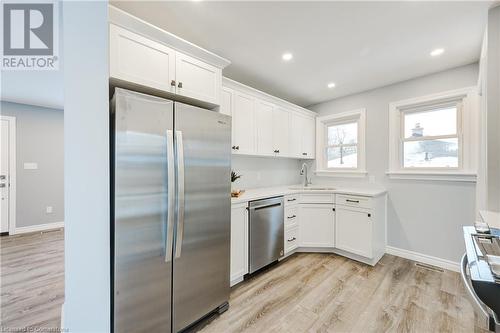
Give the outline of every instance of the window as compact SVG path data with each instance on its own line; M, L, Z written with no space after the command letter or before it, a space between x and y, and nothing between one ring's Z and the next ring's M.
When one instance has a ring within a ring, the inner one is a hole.
M476 160L472 151L477 144L476 113L476 94L474 89L463 89L394 103L390 104L390 170L388 174L394 178L414 178L423 179L427 177L410 177L407 175L434 175L434 179L447 180L475 180L475 170ZM448 175L454 177L442 177Z
M317 158L316 173L326 175L359 176L364 176L365 172L364 142L365 120L365 109L326 116L317 118Z

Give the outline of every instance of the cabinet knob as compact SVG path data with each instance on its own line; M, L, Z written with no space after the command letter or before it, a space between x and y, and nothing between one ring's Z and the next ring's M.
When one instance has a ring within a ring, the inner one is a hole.
M235 150L236 148L236 146L232 146L232 149Z
M307 153L305 152L301 154L304 156L307 156Z
M235 149L238 150L241 148L238 146L236 146Z
M274 150L274 153L279 153L281 151L277 150Z
M331 210L335 212L337 210L335 208L331 208L333 209Z
M176 83L176 81L175 80L171 80L171 86L175 87Z
M371 217L371 214L370 213L366 214L369 216L367 217Z
M179 82L178 84L178 88L183 88L183 86L182 82Z

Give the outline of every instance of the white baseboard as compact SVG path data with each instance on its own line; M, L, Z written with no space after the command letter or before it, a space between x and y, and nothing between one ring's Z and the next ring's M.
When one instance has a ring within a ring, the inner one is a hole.
M415 261L434 266L453 271L460 272L460 265L458 262L454 262L449 260L439 258L403 249L390 246L386 246L386 253L404 258Z
M63 221L61 222L57 222L42 224L30 226L22 227L16 227L14 233L12 234L18 234L36 232L54 229L64 228L64 223Z

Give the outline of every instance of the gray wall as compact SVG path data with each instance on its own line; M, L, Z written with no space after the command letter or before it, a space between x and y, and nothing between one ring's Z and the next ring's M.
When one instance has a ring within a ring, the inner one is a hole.
M2 101L0 111L1 115L16 117L16 228L64 221L64 204L63 127L63 111L60 110L7 102ZM38 164L38 170L24 170L24 162L34 162ZM53 206L53 213L46 213L46 206Z
M301 164L298 160L281 158L271 158L247 156L238 156L232 155L232 169L243 176L233 184L233 188L244 189L263 187L271 187L275 186L299 184L301 180L299 173Z
M321 115L343 112L365 107L367 111L366 130L366 159L367 170L375 183L383 186L389 190L388 209L388 245L399 248L457 262L464 251L461 226L473 224L475 216L475 193L476 187L474 183L427 181L389 180L385 173L389 167L388 163L389 102L476 85L478 77L478 64L473 64L384 87L370 91L337 99L309 107ZM314 177L313 182L340 184L360 184L371 186L369 179L347 179L323 177Z
M108 49L108 1L63 1L62 6L62 17L64 36L64 110L65 216L65 282L64 327L71 332L110 332L110 234L109 141L109 107L108 76L109 70Z

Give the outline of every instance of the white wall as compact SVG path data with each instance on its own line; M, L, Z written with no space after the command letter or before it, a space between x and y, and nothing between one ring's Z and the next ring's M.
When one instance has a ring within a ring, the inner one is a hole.
M1 101L0 115L16 117L16 228L27 227L42 224L64 222L64 202L63 127L64 116L62 110L46 108L35 106ZM24 170L24 164L28 162L35 162L39 167L35 170ZM50 206L54 209L52 213L46 213L46 206Z
M399 248L457 262L464 251L461 226L473 224L475 217L475 195L476 187L474 183L428 181L389 180L385 173L388 169L388 126L389 122L388 113L391 102L464 87L475 86L478 78L478 64L473 64L384 87L358 94L341 98L309 107L321 115L343 112L365 107L367 111L366 130L366 157L367 169L374 182L387 188L389 192L388 207L388 245ZM369 179L348 179L320 177L314 177L312 182L338 184L357 184L370 185Z
M64 128L65 140L64 144L65 184L65 284L64 327L71 332L110 332L110 188L109 155L108 36L108 1L69 1L62 4L63 10L64 51L65 57L64 80Z
M243 176L233 184L233 188L244 189L248 189L262 187L271 187L275 186L299 184L301 181L300 170L301 164L299 160L282 158L272 158L245 156L240 156L232 155L232 170Z

